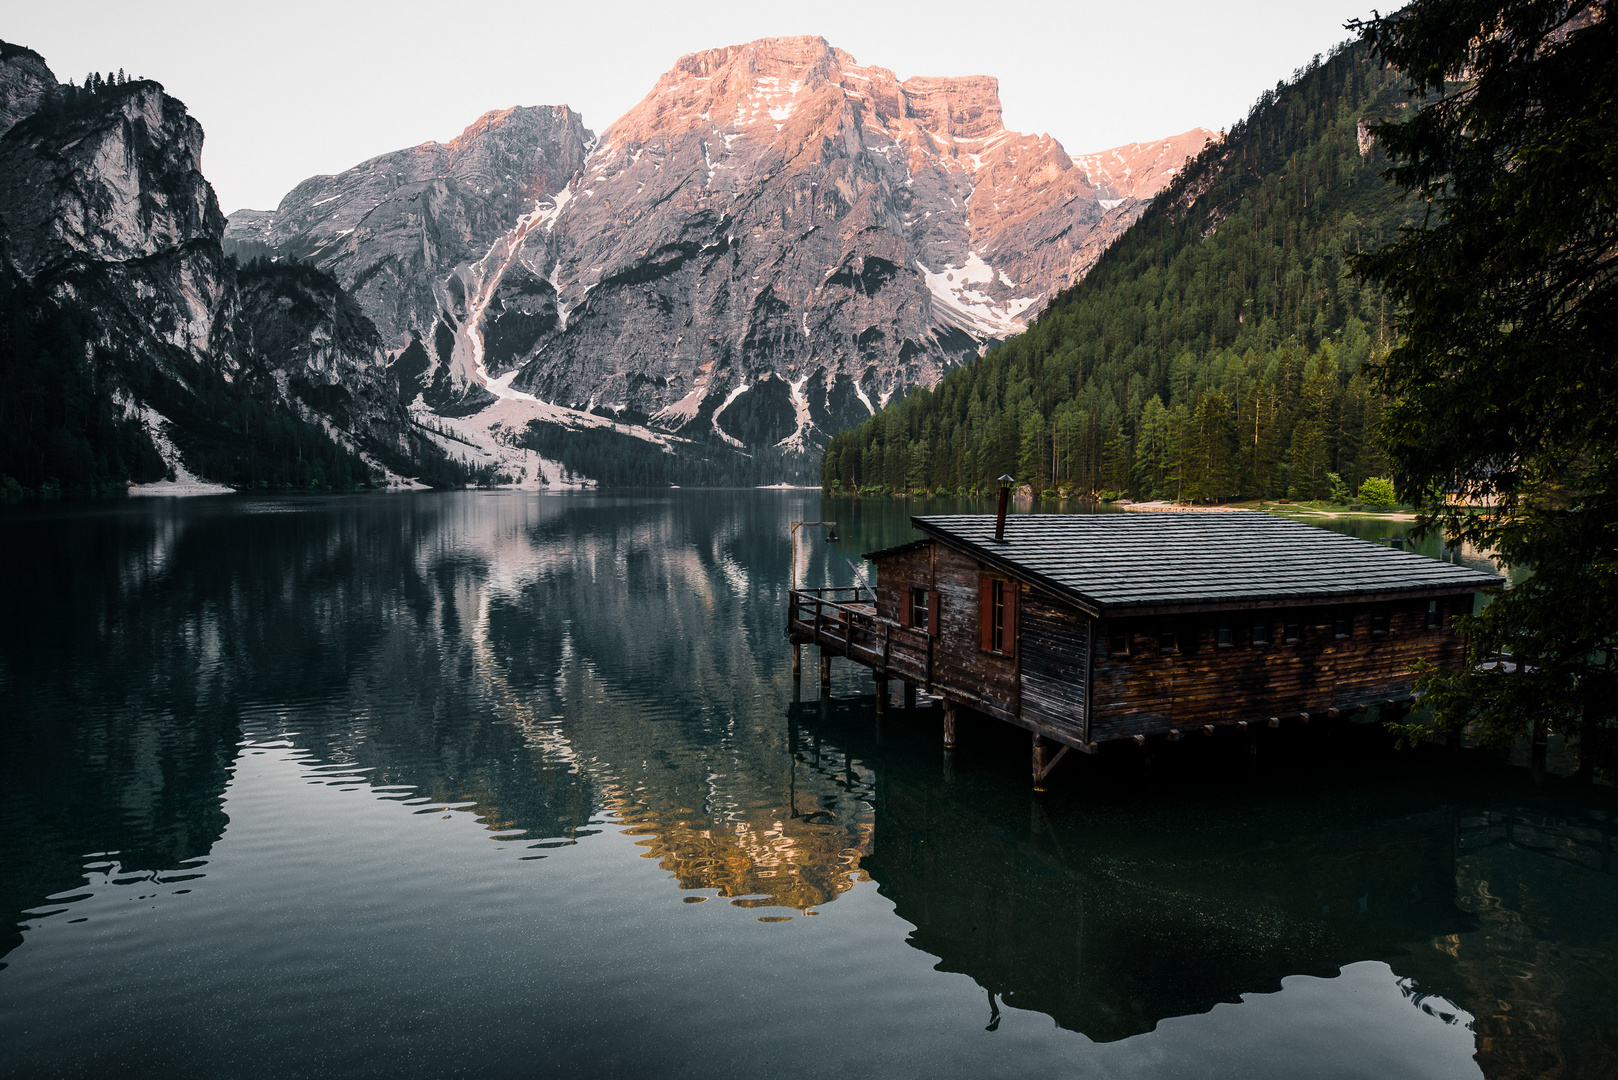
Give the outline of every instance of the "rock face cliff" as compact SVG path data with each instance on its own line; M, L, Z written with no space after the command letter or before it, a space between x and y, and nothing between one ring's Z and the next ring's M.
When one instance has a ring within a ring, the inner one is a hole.
M433 142L377 157L341 174L310 178L288 194L276 212L243 211L232 215L225 237L226 251L244 259L265 254L316 265L338 277L392 344L402 348L412 337L429 338L439 312L465 302L451 291L450 276L457 266L482 258L494 243L541 200L551 199L580 171L594 139L576 114L565 107L513 108L486 114L447 145Z
M56 88L57 81L42 57L30 49L5 42L0 42L0 136L19 120L35 111L43 97Z
M1203 131L1073 159L1056 139L1007 131L992 77L898 79L812 37L767 40L687 55L597 141L567 108L514 109L487 115L450 145L427 144L299 185L275 211L233 214L225 239L234 250L312 260L354 291L394 352L404 393L422 406L465 421L501 399L503 424L528 405L607 414L627 423L744 449L811 450L829 435L1022 328L1048 297L1076 280L1210 133Z
M263 265L240 269L221 250L225 220L201 171L202 127L155 81L108 82L89 87L59 86L36 54L9 45L0 49L0 97L7 126L0 138L0 357L7 393L0 407L0 472L25 487L115 488L125 482L199 476L239 484L319 486L379 481L391 470L417 472L432 454L400 405L383 340L358 306L329 275L305 267Z

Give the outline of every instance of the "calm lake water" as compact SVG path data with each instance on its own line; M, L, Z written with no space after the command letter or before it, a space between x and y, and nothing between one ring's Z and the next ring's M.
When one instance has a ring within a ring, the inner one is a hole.
M495 1075L1280 1077L1612 1077L1618 1066L1618 896L1610 792L1539 788L1499 760L1389 753L1373 724L1265 733L1256 757L1232 740L1185 740L1147 765L1134 751L1063 761L1042 797L1029 791L1026 737L997 724L963 724L960 749L945 757L936 707L876 715L873 682L840 660L826 701L812 674L795 690L784 626L791 520L837 518L840 542L804 541L808 582L849 584L859 553L909 538L908 514L957 506L823 501L814 491L668 492L639 495L420 494L298 500L230 498L7 509L0 520L6 603L0 639L0 1069L6 1076Z

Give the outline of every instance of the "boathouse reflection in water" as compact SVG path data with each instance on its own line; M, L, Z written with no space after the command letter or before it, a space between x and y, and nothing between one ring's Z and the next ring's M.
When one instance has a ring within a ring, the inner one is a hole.
M1172 784L1128 775L1108 786L1065 763L1042 802L1026 790L1025 749L972 730L950 766L938 746L938 709L897 710L878 720L868 678L839 669L832 700L793 704L789 646L780 631L788 572L787 521L818 515L817 496L696 493L675 499L448 497L134 508L62 523L41 519L2 537L7 564L36 568L16 581L3 641L4 903L8 923L70 918L74 899L112 869L165 879L195 873L227 825L220 804L245 740L286 742L303 754L309 778L367 784L374 797L459 808L537 872L602 830L628 830L668 877L667 904L712 896L748 923L814 912L870 880L912 926L911 944L985 989L984 1025L999 1006L1036 1011L1095 1040L1119 1040L1306 973L1330 977L1345 963L1383 958L1406 980L1413 1007L1456 1005L1474 1015L1479 1057L1487 1076L1618 1075L1612 1033L1618 907L1607 818L1516 787L1515 774L1429 772L1374 749L1373 728L1345 729L1349 744L1298 762L1297 783ZM833 510L845 540L837 550L815 545L813 579L836 582L844 552L880 548L906 533L911 506Z
M873 768L875 838L864 868L914 929L909 943L939 958L938 970L966 973L988 992L990 1024L1000 1004L1046 1013L1059 1024L1103 1043L1151 1031L1159 1021L1280 989L1282 978L1300 973L1329 976L1356 960L1385 959L1400 976L1412 1005L1451 1020L1456 1005L1472 1013L1484 1075L1499 1078L1618 1075L1618 1044L1603 1013L1618 991L1610 959L1618 955L1618 928L1597 913L1618 910L1612 823L1602 810L1578 811L1517 792L1527 802L1465 807L1494 780L1509 791L1518 778L1411 773L1388 761L1382 736L1369 725L1339 731L1330 752L1349 773L1319 765L1294 792L1263 795L1170 777L1112 776L1095 795L1037 796L969 764L916 752L934 737L931 717L909 731L903 713L878 722L868 701L799 704L793 723ZM1001 736L995 772L1013 775L1021 747L985 723L978 738ZM1307 734L1289 750L1305 754L1322 748Z

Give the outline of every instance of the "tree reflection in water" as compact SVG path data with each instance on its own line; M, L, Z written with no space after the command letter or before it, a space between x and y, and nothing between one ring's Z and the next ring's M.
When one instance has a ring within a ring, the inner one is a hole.
M790 520L835 516L844 542L806 547L811 582L848 583L844 556L905 539L910 505L870 503L823 512L818 495L746 492L564 498L474 495L318 500L245 500L13 514L0 532L0 559L16 568L0 638L0 889L8 926L68 917L75 898L116 874L194 875L227 826L221 800L246 742L292 745L310 778L367 784L375 795L474 814L486 837L523 859L547 859L606 828L628 831L671 880L667 902L723 897L745 921L812 914L869 880L913 927L910 943L983 988L983 1025L1001 1039L1007 1010L1034 1010L1096 1041L1122 1040L1177 1018L1371 958L1391 964L1412 1006L1475 1028L1479 1062L1489 1077L1618 1075L1609 1018L1618 999L1613 833L1604 810L1518 787L1518 772L1389 757L1370 727L1341 731L1335 744L1274 742L1251 777L1247 760L1197 740L1145 777L1132 759L1068 760L1039 801L1027 790L1025 741L1000 725L972 729L952 764L938 746L936 709L875 715L870 679L839 669L834 700L793 703L789 648L782 634ZM0 957L25 940L9 930Z

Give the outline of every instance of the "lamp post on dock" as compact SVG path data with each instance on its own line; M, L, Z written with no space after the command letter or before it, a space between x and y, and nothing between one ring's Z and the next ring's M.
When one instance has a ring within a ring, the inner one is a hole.
M827 531L824 536L825 542L834 543L839 539L835 532L836 521L793 521L790 526L791 542L792 565L790 581L790 589L798 589L798 582L796 570L796 558L797 548L796 533L800 527L825 527Z
M797 570L797 531L802 527L825 527L824 539L829 543L836 543L838 538L835 532L836 521L793 521L790 526L791 550L791 575L789 581L789 592L794 591L798 588ZM823 651L821 658L821 684L824 698L825 691L829 688L830 658ZM792 671L795 683L801 676L801 644L794 641L793 650Z

